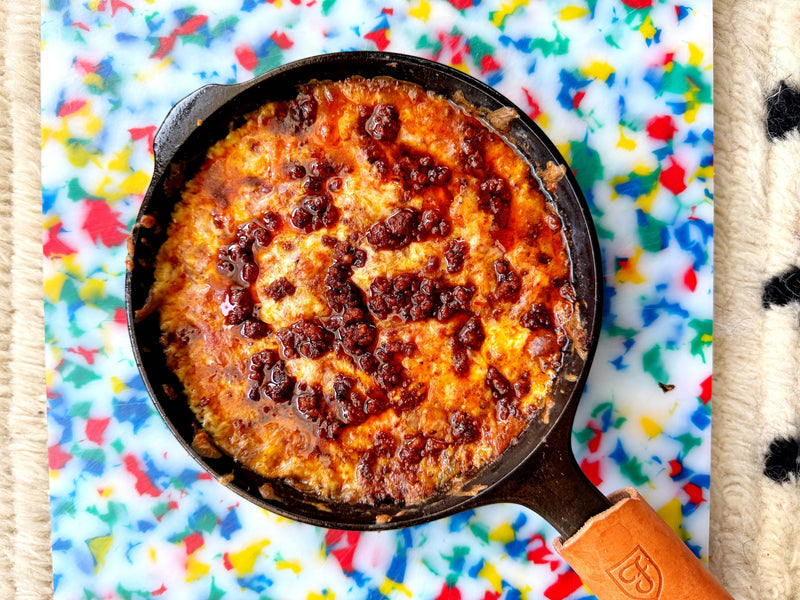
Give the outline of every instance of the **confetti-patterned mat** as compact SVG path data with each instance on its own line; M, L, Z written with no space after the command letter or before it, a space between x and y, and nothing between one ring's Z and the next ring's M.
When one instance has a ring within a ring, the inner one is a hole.
M407 530L377 533L327 531L281 519L250 505L201 472L172 437L147 398L131 357L123 305L125 241L152 171L152 136L172 104L202 84L240 82L291 60L318 53L354 49L376 49L415 54L450 64L488 82L530 114L557 144L573 168L590 202L601 240L607 283L603 336L575 425L574 444L582 468L606 492L628 485L636 486L699 556L707 555L710 424L712 280L712 144L711 0L416 0L412 1L278 0L196 1L51 0L43 7L42 48L43 191L49 448L55 597L60 600L105 598L444 599L587 598L590 594L551 548L555 532L533 513L512 505L492 506Z

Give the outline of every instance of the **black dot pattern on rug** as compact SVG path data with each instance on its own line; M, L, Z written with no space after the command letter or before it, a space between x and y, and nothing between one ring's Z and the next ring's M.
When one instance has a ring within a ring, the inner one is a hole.
M765 457L764 468L764 474L771 479L779 483L784 483L789 481L793 474L796 479L800 477L800 439L796 438L791 438L777 437L771 443Z
M800 129L800 90L790 86L783 80L777 88L766 97L767 118L766 123L768 138L774 140L782 138L795 129Z
M784 306L792 302L796 302L800 303L800 268L793 266L785 271L781 274L770 279L764 287L762 297L762 303L764 308L769 308L772 306Z

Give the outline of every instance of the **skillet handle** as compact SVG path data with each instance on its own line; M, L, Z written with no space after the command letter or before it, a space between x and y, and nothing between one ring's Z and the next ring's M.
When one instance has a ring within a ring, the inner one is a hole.
M248 82L228 85L218 84L211 84L201 87L177 102L171 109L155 135L153 146L155 162L154 179L163 172L165 167L180 147L201 124L206 119L220 107L237 94Z
M661 518L634 489L626 488L608 496L613 504L611 508L593 517L575 534L565 541L562 537L555 541L555 549L574 569L588 588L601 600L613 600L627 598L647 600L734 600L731 596Z

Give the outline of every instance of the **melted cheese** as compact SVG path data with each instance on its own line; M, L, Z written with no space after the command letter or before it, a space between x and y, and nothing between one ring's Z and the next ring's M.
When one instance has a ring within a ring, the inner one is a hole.
M351 502L415 502L459 483L498 457L532 419L546 418L550 391L563 348L576 316L569 299L569 259L558 220L526 163L501 137L464 108L410 84L388 80L353 79L305 86L298 101L267 104L209 150L206 162L184 190L157 261L153 298L160 313L165 354L202 426L218 447L266 478L278 478L320 497ZM472 298L451 316L405 320L396 314L378 315L370 305L371 285L379 278L395 278L407 273L439 282L440 290L472 285ZM344 349L342 326L326 295L335 242L362 252L363 262L344 269L345 279L357 287L363 325L375 332L375 339L355 352ZM436 210L448 226L445 234L417 233L414 240L389 250L369 241L369 230L399 210ZM257 268L255 280L244 283L219 266L243 225L267 214L278 218L266 244L243 243L245 258ZM277 334L306 319L326 327L327 345L318 357L287 350ZM289 391L276 400L266 394L272 371L252 374L251 357L272 349L290 381ZM307 231L294 225L292 214L311 196L323 196L337 216ZM231 290L238 287L250 298L245 318L262 328L255 336L230 316L236 309ZM518 280L519 292L500 297L496 263L506 259ZM434 166L447 174L441 181L418 184L399 166L404 157L429 176ZM470 246L460 271L448 273L446 253L452 240L462 240ZM479 319L484 338L468 347L456 339L470 317ZM488 200L481 187L491 176L502 180L508 201ZM313 418L302 408L303 392L316 387L323 418ZM377 372L387 364L399 371L401 384L383 384ZM537 304L550 318L536 327L524 317ZM334 388L346 375L353 402L338 400ZM293 293L269 293L270 286L285 279ZM508 388L498 389L489 382L491 370L500 373ZM394 107L381 123L379 107ZM399 348L403 351L380 354L380 348Z

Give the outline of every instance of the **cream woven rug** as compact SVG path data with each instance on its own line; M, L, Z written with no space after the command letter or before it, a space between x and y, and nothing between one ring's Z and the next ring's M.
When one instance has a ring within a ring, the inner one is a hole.
M716 199L714 397L711 503L711 568L738 600L800 600L800 278L800 2L796 0L715 0ZM27 1L0 2L0 384L0 562L0 598L47 598L52 595L44 386L41 251L42 230L39 167L39 4Z

